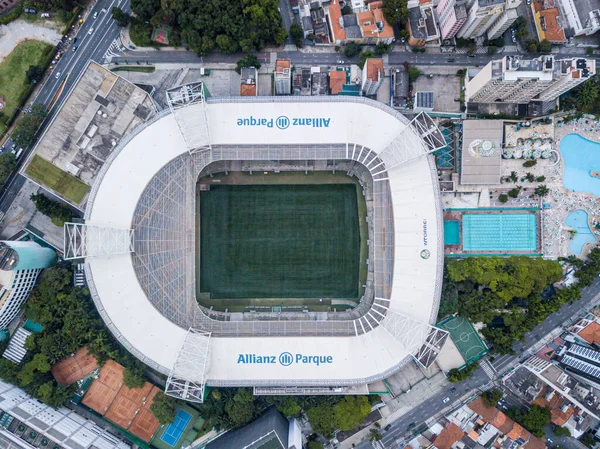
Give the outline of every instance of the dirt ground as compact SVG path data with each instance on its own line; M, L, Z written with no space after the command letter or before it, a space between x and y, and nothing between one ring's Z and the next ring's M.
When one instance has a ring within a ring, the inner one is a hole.
M37 24L32 24L19 19L6 25L0 26L0 62L4 60L13 50L19 43L28 40L37 40L49 43L55 46L61 39L61 34L54 30Z

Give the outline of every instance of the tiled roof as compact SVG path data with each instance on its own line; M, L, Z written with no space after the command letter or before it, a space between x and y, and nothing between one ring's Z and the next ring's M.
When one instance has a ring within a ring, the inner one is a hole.
M279 73L283 73L284 71L284 69L289 69L290 67L290 60L277 59L276 62L276 69L275 71Z
M367 78L373 81L378 81L380 73L382 77L384 76L383 71L383 59L373 58L368 58L365 64L365 68L367 71Z
M535 21L542 38L552 42L566 42L565 34L563 29L560 25L558 20L560 14L558 8L552 8L548 9L540 10L536 12L536 19ZM541 28L541 23L542 17L544 22L545 30Z
M240 95L243 96L255 96L257 95L256 90L256 84L241 84L240 87Z
M342 16L341 9L339 4L339 0L332 0L332 1L329 7L329 15L331 23L333 36L334 41L342 40L346 40L346 34L344 30L340 24L340 20Z
M450 449L454 443L460 440L464 437L465 433L462 429L453 423L449 423L451 424L443 429L434 441L434 446L440 449Z
M477 399L468 404L468 407L483 418L483 420L491 423L499 412L499 410L493 407L486 405L481 397L478 397Z
M579 332L579 336L585 340L589 343L600 343L600 324L594 321Z
M333 70L329 72L330 86L330 90L332 95L337 95L341 90L346 81L346 72L344 71Z

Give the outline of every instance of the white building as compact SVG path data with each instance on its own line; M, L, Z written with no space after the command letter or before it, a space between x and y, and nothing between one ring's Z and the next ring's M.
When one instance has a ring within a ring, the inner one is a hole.
M521 4L521 0L507 0L505 10L494 20L492 22L487 33L487 36L489 40L497 39L508 30L509 27L515 22L518 17L517 7Z
M539 58L527 60L511 56L507 56L500 60L492 61L473 77L467 77L466 90L467 101L477 103L515 103L524 104L533 100L544 101L551 101L576 86L588 80L596 73L595 60L591 59L577 58L562 60L555 60L553 56L543 56Z
M468 0L466 5L467 7L467 19L457 34L458 38L472 39L483 36L492 25L498 16L504 12L506 0Z
M0 410L10 415L9 420L2 419L3 423L0 427L0 435L9 440L19 447L35 448L9 430L8 422L16 419L24 425L51 440L47 446L49 448L56 446L52 442L64 449L83 449L93 447L97 449L131 449L130 446L91 421L64 407L56 409L40 402L39 400L32 398L19 388L7 383L0 381Z
M0 329L5 329L18 313L21 306L28 298L40 271L49 266L56 260L56 255L53 250L43 247L32 241L2 241L0 245Z
M365 96L369 96L376 95L384 79L383 59L367 58L365 63L362 75L362 91Z
M436 8L436 12L439 18L439 23L440 33L443 39L449 39L453 38L463 25L467 19L467 14L465 6L466 0L441 0Z
M600 30L600 0L557 0L556 3L561 13L561 17L566 21L567 34L570 36L591 35Z
M287 95L291 94L291 65L290 60L278 59L276 61L276 68L274 73L275 91L275 95Z

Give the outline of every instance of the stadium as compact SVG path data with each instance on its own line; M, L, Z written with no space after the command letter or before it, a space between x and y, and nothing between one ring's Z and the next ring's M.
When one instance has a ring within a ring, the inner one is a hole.
M121 344L149 366L168 376L166 394L202 403L205 386L251 386L257 394L367 393L366 385L392 375L412 360L427 368L434 362L449 334L433 325L438 312L443 266L443 227L437 173L432 153L446 144L431 118L422 112L411 120L383 104L361 97L265 97L211 98L202 83L192 83L166 91L169 107L122 139L104 165L91 191L83 222L65 224L65 259L85 259L85 273L91 295L104 321Z

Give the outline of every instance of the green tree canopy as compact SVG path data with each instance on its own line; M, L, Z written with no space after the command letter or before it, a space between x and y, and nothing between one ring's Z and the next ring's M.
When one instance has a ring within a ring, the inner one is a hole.
M9 152L7 152L0 155L0 185L4 184L13 170L15 170L17 163L15 155Z
M168 424L173 422L175 418L176 410L176 403L174 399L166 395L162 391L156 394L150 407L152 413L161 424Z
M383 0L383 4L382 7L384 16L386 20L389 24L393 26L397 24L402 27L408 18L408 11L407 0Z
M247 54L242 58L237 61L236 68L236 73L240 74L242 68L250 67L254 67L258 70L262 66L256 55L252 54Z
M61 226L66 222L71 220L73 216L73 213L69 207L62 203L51 199L40 193L36 194L31 194L30 199L41 213L51 218L54 224Z
M47 115L46 107L40 103L35 103L32 107L30 113L24 115L19 119L11 136L17 146L25 148L32 144L37 131Z
M491 407L495 407L497 403L501 400L503 396L503 392L500 390L496 388L484 392L482 395L482 398L485 404Z
M115 22L119 27L123 27L127 26L130 22L131 21L131 17L120 8L116 7L113 7L111 11L112 15L113 18Z

